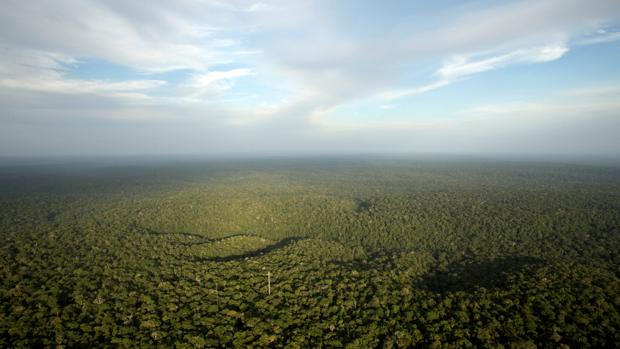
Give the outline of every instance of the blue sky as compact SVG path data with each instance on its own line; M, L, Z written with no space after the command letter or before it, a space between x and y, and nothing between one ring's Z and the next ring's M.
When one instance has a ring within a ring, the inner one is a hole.
M294 154L333 153L414 153L419 152L517 154L620 155L620 9L618 0L464 1L164 1L152 2L52 0L37 2L7 0L0 15L0 155L100 155L270 153Z

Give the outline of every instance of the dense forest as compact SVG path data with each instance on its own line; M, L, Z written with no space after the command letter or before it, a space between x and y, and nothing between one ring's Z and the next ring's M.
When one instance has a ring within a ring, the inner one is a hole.
M201 160L46 164L7 164L0 166L0 347L21 348L123 347L200 348L241 347L308 348L557 348L614 347L620 339L620 167L480 159L332 158L283 159L253 160Z

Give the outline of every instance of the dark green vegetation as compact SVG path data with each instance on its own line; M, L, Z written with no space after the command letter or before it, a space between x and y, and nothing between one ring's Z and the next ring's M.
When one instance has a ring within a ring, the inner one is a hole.
M182 348L237 347L301 347L394 348L411 347L612 347L620 342L620 168L523 163L386 159L362 160L310 160L214 161L203 163L154 163L137 166L4 166L0 170L0 347L168 347ZM268 295L267 272L271 273L271 294Z

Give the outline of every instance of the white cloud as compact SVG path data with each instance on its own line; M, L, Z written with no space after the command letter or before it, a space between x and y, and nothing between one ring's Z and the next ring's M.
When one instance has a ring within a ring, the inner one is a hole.
M248 75L251 73L251 69L241 68L225 71L216 71L210 72L206 74L196 76L192 79L196 82L196 84L202 87L206 87L219 80L235 78Z
M97 93L142 91L163 86L167 82L160 80L128 80L120 82L114 82L99 80L82 80L60 79L0 79L0 87L43 92L48 92L72 94Z
M380 95L381 98L388 100L393 100L411 96L418 95L424 93L441 88L448 85L452 83L452 81L445 79L441 79L426 85L421 86L411 89L399 90L382 93Z
M586 2L582 0L551 0L547 1L525 1L495 4L483 9L464 6L465 11L452 11L432 26L433 30L407 30L410 26L404 23L392 23L392 27L399 28L398 35L387 35L377 39L372 36L361 38L342 33L339 29L344 25L319 6L309 7L288 15L277 14L287 19L276 23L275 29L286 34L283 38L263 41L266 56L277 63L279 71L304 88L322 92L326 94L347 96L340 104L374 96L390 100L424 93L441 88L474 74L520 64L531 64L549 62L561 58L584 33L604 26L620 19L620 2L613 0ZM449 58L437 73L436 78L425 85L415 81L402 82L403 67L445 57ZM374 13L363 14L355 21L373 21ZM285 3L280 9L293 8ZM337 76L339 81L335 84L332 78ZM322 22L317 29L316 22ZM461 61L453 60L460 57Z
M274 6L261 1L260 1L253 4L246 9L246 11L251 12L255 12L272 11L275 9Z
M586 45L603 44L612 42L620 40L620 32L615 31L611 32L601 29L597 30L595 35L591 35L580 39L576 41L576 45Z
M52 0L41 2L10 1L3 3L3 10L0 14L0 37L6 44L16 47L27 47L43 51L60 52L75 57L94 57L146 72L158 72L179 69L205 70L212 65L231 60L229 50L234 41L230 37L242 22L234 13L238 6L231 2L226 4L213 1L161 1L152 6L144 6L138 3L122 1L81 1ZM196 35L196 33L208 33L208 35ZM209 27L205 28L204 23L208 23Z
M601 28L611 21L617 21L620 13L620 2L613 0L588 1L584 0L550 0L544 1L528 0L518 2L504 3L475 11L469 11L453 19L452 23L443 28L424 36L416 36L410 42L410 50L416 50L421 47L426 50L449 53L456 51L465 53L480 52L486 51L490 48L503 48L506 52L525 47L539 46L555 42L565 42L586 32Z
M191 92L189 94L190 98L197 98L209 95L219 95L232 88L232 80L241 77L251 75L252 71L246 68L239 68L225 71L214 71L203 74L194 75L186 88Z
M404 62L413 62L426 57L467 57L463 64L447 64L443 69L460 70L462 76L503 66L501 60L515 60L519 57L474 58L481 52L509 52L504 54L527 55L523 48L540 47L578 35L585 28L598 28L603 23L619 16L620 6L617 1L603 0L586 4L578 0L527 1L492 6L487 9L477 9L443 18L433 31L408 31L405 23L394 23L404 29L400 36L391 35L380 40L357 37L344 33L339 29L351 23L340 23L333 13L332 2L316 2L264 0L250 3L243 1L162 1L146 8L136 3L121 1L81 1L51 0L38 4L21 1L8 1L0 16L0 40L14 47L25 47L49 53L58 52L69 57L94 57L146 72L160 72L178 69L193 69L204 76L215 65L221 63L249 63L239 65L268 67L289 79L291 89L300 88L345 96L341 102L379 93L399 95L403 92L388 92L396 88L401 72L395 67ZM447 85L445 80L424 86L405 89L409 94L419 94ZM560 51L538 52L540 61L550 61ZM364 21L374 21L373 13L359 13Z
M559 59L569 50L565 45L548 45L545 46L519 50L489 57L479 58L475 56L471 57L460 55L453 56L450 60L446 61L434 74L439 78L432 83L411 89L390 92L381 94L383 98L391 100L420 94L441 88L451 84L463 78L476 74L507 67L515 64L534 63L544 63Z
M4 55L0 57L0 93L6 93L7 89L39 93L71 94L78 95L92 94L134 102L139 101L143 102L151 99L146 92L166 85L166 81L149 79L113 81L105 80L68 78L66 77L71 65L79 62L74 58L60 53L23 49L14 49L4 47Z
M546 46L518 50L508 53L492 57L474 60L464 56L456 56L446 63L437 71L437 75L443 79L452 80L462 77L521 63L540 63L549 62L561 58L569 49L563 45L550 45Z

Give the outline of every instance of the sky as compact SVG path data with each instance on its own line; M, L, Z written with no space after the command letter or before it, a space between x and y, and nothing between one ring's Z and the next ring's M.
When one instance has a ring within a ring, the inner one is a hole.
M54 0L32 1L1 0L0 23L0 156L91 155L439 153L460 154L538 154L620 156L620 0L453 1L284 0L234 1L217 0L107 1Z

